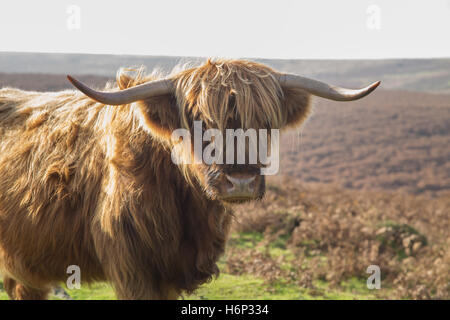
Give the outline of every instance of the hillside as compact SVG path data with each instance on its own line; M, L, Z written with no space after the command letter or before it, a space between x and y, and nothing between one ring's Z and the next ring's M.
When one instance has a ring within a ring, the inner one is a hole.
M267 64L281 71L292 72L336 84L362 86L375 80L382 80L384 89L442 93L450 93L450 58L441 59L398 59L376 60L291 60L253 59ZM156 56L103 55L81 54L18 53L14 52L0 52L0 72L7 73L84 74L98 75L113 77L120 67L139 66L144 65L150 70L156 67L166 71L171 70L176 64L190 62L202 61L202 58Z
M48 74L32 73L28 74L14 73L0 73L0 88L7 87L19 88L24 90L39 91L43 92L48 91L57 91L72 88L65 75L59 74ZM106 82L111 79L103 76L82 75L77 78L88 84L100 87L104 87Z
M362 100L349 103L341 103L317 99L314 114L301 130L284 135L281 150L281 172L285 175L296 177L303 182L325 183L353 189L373 189L408 192L414 194L426 193L431 195L449 193L450 187L450 95L445 95L379 90Z

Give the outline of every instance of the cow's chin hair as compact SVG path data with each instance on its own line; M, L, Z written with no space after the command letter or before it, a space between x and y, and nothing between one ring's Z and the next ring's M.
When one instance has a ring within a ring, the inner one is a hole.
M248 203L250 202L262 200L264 193L255 197L228 197L224 196L219 193L214 191L209 188L208 189L206 193L208 197L212 200L217 200L227 205L231 205Z
M221 198L220 200L227 204L241 204L257 200L259 198L241 197L236 197L232 198Z
M218 197L219 200L226 204L232 205L233 204L242 204L257 201L261 201L264 197L265 193L265 189L262 189L257 196L253 197Z

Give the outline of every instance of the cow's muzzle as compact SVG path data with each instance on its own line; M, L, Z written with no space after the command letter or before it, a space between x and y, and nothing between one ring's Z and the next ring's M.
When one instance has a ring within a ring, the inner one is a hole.
M225 181L222 185L221 190L221 199L228 202L243 202L251 200L258 198L258 187L261 177L260 175L247 174L239 173L233 174L225 174Z

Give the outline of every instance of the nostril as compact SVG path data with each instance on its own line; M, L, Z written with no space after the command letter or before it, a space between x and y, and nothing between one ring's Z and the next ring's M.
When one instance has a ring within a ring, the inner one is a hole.
M256 177L256 176L249 177L243 178L239 177L233 177L227 174L226 173L226 177L229 182L233 185L233 188L230 188L229 191L234 191L235 189L245 191L243 190L253 191L253 186L250 184L255 181Z
M229 193L233 192L235 190L235 186L234 185L228 178L228 176L225 177L227 178L225 182L226 184L226 188Z
M247 178L236 178L229 175L226 175L227 179L234 185L247 185L254 181L256 178L256 176L254 176Z

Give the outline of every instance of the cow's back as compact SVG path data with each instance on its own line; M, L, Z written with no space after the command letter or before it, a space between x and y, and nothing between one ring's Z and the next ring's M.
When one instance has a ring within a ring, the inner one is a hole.
M39 93L3 88L0 93L0 262L8 273L15 272L14 277L37 285L39 281L57 280L65 276L67 267L74 264L80 266L86 274L92 273L92 277L102 277L95 258L90 232L90 223L95 213L100 190L101 180L105 170L104 151L100 140L103 139L98 126L104 107L70 91L54 93Z

